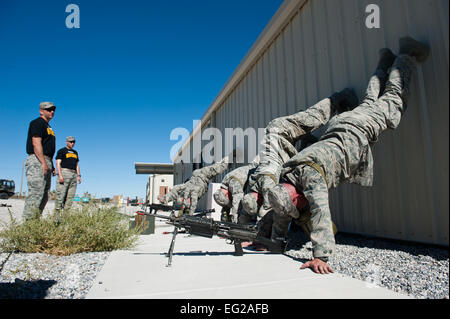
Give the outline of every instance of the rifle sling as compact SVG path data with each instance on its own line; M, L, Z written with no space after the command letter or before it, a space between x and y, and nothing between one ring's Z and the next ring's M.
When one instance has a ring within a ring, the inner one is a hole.
M328 186L328 184L325 173L324 172L320 165L317 164L317 163L310 161L306 161L308 162L301 162L300 165L306 165L311 167L317 171L323 178L327 186Z

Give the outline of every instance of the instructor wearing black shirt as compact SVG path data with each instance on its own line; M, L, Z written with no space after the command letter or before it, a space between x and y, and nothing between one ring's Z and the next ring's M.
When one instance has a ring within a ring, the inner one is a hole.
M66 139L66 147L59 149L56 156L56 164L58 172L58 181L56 185L56 195L55 210L59 212L62 209L69 209L71 206L76 192L77 182L81 183L80 169L78 163L79 161L78 152L73 149L75 142L75 138L69 135Z
M51 184L51 174L56 175L52 160L55 150L55 134L49 123L54 116L56 107L52 102L42 102L39 109L40 113L40 117L32 121L29 126L26 146L26 150L28 155L25 165L28 190L28 195L25 201L23 216L25 220L35 217L40 217L48 200L48 194Z

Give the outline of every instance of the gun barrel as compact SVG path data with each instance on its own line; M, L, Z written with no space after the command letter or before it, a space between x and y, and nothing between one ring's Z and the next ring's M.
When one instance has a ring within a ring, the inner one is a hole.
M175 217L168 216L156 214L146 214L152 216L159 218L165 219L167 220L174 221L178 219Z
M149 204L145 206L150 207L151 210L159 211L157 210L169 211L180 210L184 208L181 206L172 206L160 204Z

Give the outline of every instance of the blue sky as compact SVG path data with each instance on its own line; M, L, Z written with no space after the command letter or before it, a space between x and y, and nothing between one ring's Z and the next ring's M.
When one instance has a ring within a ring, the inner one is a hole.
M182 127L192 131L192 121L200 119L281 4L283 0L171 1L100 1L96 0L46 1L0 0L0 127L2 131L0 142L0 178L13 179L19 192L22 164L26 157L25 144L29 122L39 116L39 102L52 101L57 107L54 119L50 123L56 134L57 149L65 147L65 136L72 135L78 139L75 148L79 153L83 182L78 187L77 194L88 191L97 197L117 195L144 197L148 175L135 175L134 162L170 163L170 150L177 141L170 141L170 133L174 128ZM80 7L80 29L66 28L66 6L72 2ZM56 182L55 176L52 180L52 191ZM25 176L23 190L27 190Z

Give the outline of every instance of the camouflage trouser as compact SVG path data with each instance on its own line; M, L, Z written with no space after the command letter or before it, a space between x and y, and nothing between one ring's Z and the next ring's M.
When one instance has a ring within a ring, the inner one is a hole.
M202 197L208 190L209 181L214 177L219 174L223 173L230 165L231 161L231 155L228 155L218 162L214 164L196 170L192 173L192 177L185 184L185 188L182 193L184 203L188 209L190 215L194 214L198 203L198 199Z
M180 204L182 203L182 199L181 199L186 186L185 184L177 184L179 185L175 185L170 192L165 195L164 196L161 201L162 203L166 203L173 202L174 206L176 204Z
M193 176L187 183L182 196L184 203L188 209L189 214L192 215L194 214L198 204L198 200L208 191L208 183L201 178L197 176Z
M223 185L222 187L227 189L229 193L231 196L231 202L228 211L229 216L233 222L238 222L239 209L241 204L242 199L244 196L244 189L243 191L244 186L240 180L236 178L230 178L227 183L227 185L221 184Z
M262 144L262 148L260 152L260 163L249 180L249 186L251 190L262 194L264 199L263 206L258 215L261 217L271 208L267 196L267 190L277 184L279 181L283 164L289 159L297 153L295 143L304 136L327 123L329 121L332 111L332 104L330 99L326 98L305 110L292 115L276 118L269 123L265 130L265 135Z
M301 185L304 195L308 201L309 205L309 210L311 214L310 221L310 238L313 245L313 256L315 257L326 258L331 255L334 249L335 243L333 228L329 206L328 197L328 188L326 182L321 174L315 169L307 165L300 165L296 170L298 171L297 180L296 179L297 185ZM284 221L285 217L281 217L281 223Z
M399 56L392 67L384 92L380 98L378 97L384 82L383 75L377 71L370 81L365 99L361 105L349 112L345 112L331 120L327 131L320 141L301 152L292 160L299 164L293 171L285 175L286 179L298 188L302 190L310 205L311 219L312 228L310 237L313 244L313 256L325 258L331 255L335 243L334 238L328 199L328 187L336 186L342 181L348 180L357 182L363 185L370 185L372 176L372 158L368 141L375 142L382 131L387 128L396 128L404 111L411 73L415 66L414 61L408 56ZM316 169L303 163L314 159L325 172L325 179ZM358 175L359 179L353 179Z
M328 129L322 138L326 138L328 134L338 132L340 124L350 124L356 127L358 132L363 132L370 143L374 143L378 140L378 136L387 128L395 129L399 125L402 115L406 109L411 74L415 67L415 62L412 57L405 55L400 55L396 59L388 76L384 71L377 69L375 73L371 78L367 89L365 98L360 105L350 112L345 112L335 117L330 121Z
M255 176L264 175L273 175L278 182L281 173L282 165L289 159L297 153L295 143L304 136L327 123L329 121L332 111L331 99L327 98L320 101L316 104L303 111L287 116L276 118L269 123L265 130L265 135L262 144L262 148L260 154L260 163L254 174Z
M56 194L55 209L57 210L64 209L68 209L72 206L73 200L75 196L77 185L77 174L75 170L68 169L62 168L62 176L64 180L64 183L60 183L57 180L56 187Z
M222 180L222 187L226 188L231 195L232 200L230 212L233 217L233 221L237 222L240 209L240 205L245 193L247 186L247 181L250 173L254 171L257 166L259 162L259 156L257 156L250 164L236 168L227 174L225 176Z
M36 216L39 217L44 209L48 200L48 191L50 190L52 169L52 162L50 158L46 157L44 158L49 168L48 173L44 176L41 163L34 154L28 156L25 165L28 193L25 203L23 213L23 218L27 220Z
M195 213L198 203L198 199L202 197L204 193L204 192L195 187L190 187L192 188L186 188L186 189L183 196L184 200L184 203L188 209L188 211L189 215L193 215Z

